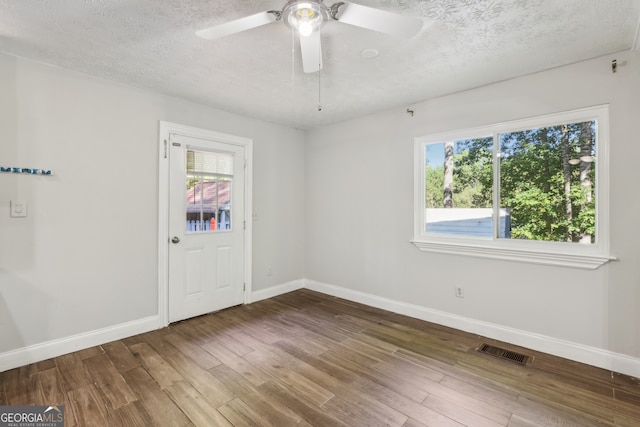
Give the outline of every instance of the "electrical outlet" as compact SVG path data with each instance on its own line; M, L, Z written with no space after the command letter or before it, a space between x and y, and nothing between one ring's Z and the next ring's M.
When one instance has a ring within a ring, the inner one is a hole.
M461 287L456 287L454 288L455 292L455 296L459 298L464 298L464 289Z
M272 268L273 267L269 266L267 268L267 276L271 276L272 274Z

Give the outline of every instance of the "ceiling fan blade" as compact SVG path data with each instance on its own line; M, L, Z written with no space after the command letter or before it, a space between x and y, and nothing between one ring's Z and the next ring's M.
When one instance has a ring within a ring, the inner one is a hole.
M308 36L300 36L300 42L303 70L306 73L312 73L322 69L322 62L321 39L319 31L314 31Z
M364 6L357 4L347 2L340 6L336 18L338 21L363 28L380 32L395 36L407 38L411 38L417 34L421 29L423 25L423 20L413 16L402 15Z
M205 29L197 31L196 35L204 39L211 40L219 38L268 24L278 19L276 14L269 11L265 11L252 15L218 25Z

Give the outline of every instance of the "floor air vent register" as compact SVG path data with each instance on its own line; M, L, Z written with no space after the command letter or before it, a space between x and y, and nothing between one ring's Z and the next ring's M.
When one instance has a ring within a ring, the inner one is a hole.
M507 360L520 365L527 365L529 360L529 356L505 349L487 344L481 344L477 350L478 352L490 355L496 357L500 359Z

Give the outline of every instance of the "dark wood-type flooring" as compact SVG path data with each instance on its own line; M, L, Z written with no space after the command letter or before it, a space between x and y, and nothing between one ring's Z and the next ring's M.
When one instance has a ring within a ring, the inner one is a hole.
M170 325L170 327L0 373L0 405L65 405L66 426L316 426L510 426L514 427L551 426L640 426L640 382L633 378L524 349L507 346L532 358L525 366L474 351L482 342L505 346L492 340L306 290L301 290L246 306L240 306Z

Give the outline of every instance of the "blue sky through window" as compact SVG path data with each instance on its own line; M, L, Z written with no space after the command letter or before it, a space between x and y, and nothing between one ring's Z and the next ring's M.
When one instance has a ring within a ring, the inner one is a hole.
M436 143L432 144L426 144L426 163L428 167L436 168L443 165L444 159L444 143Z

